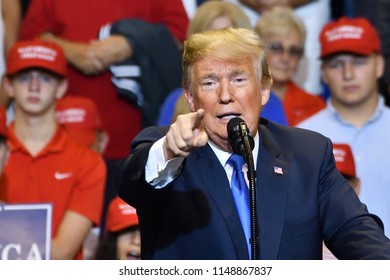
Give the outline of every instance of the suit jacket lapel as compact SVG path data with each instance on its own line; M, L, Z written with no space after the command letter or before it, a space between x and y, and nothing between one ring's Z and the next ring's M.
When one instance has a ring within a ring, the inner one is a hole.
M280 151L271 138L268 130L260 124L260 130L259 150L256 173L257 173L257 217L258 230L260 239L259 244L260 259L277 259L284 221L288 186L289 168L289 163L279 158Z
M239 217L233 206L235 205L224 168L219 162L216 156L210 147L207 144L205 147L198 149L197 153L198 157L197 161L197 170L199 170L199 175L205 183L205 190L209 193L215 204L220 211L224 219L230 233L232 241L236 249L236 252L239 259L247 259L249 257L245 240L245 236L240 223Z

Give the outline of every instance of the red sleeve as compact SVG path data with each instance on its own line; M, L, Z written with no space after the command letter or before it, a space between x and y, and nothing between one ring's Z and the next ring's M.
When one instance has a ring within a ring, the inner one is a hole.
M32 39L48 31L51 31L56 34L60 33L60 28L55 20L56 16L53 7L55 0L31 0L29 4L28 9L24 18L22 24L19 36L21 40L27 40Z
M84 216L93 221L95 225L99 225L103 206L104 189L106 178L106 167L102 157L98 154L90 150L85 150L87 151L80 156L79 165L79 170L76 185L74 189L69 207L69 209Z
M186 38L187 29L189 21L188 16L182 3L182 0L166 0L162 1L156 1L153 5L154 9L153 10L153 14L152 19L153 17L155 23L161 23L167 26L172 35L178 39L183 43Z

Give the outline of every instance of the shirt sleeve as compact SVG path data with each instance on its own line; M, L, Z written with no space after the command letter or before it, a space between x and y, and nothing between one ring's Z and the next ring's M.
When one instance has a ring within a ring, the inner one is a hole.
M186 34L189 21L187 13L185 9L181 0L165 0L163 1L155 1L153 4L152 15L152 19L153 17L155 23L163 23L167 27L171 34L182 42L186 39Z
M184 157L179 157L166 161L163 150L163 145L165 137L161 138L161 139L154 143L150 150L147 162L145 168L145 180L157 189L162 188L166 186L176 178L180 173L180 171Z
M21 40L29 40L39 36L44 33L49 31L55 34L59 34L61 29L59 24L56 20L56 14L54 10L54 6L56 1L48 0L35 0L30 2L29 7L23 20L19 36Z
M95 226L100 224L101 212L103 208L103 201L106 176L106 167L103 158L95 152L91 150L86 150L82 153L80 153L78 164L78 178L73 190L72 197L69 203L69 209L84 216L93 222Z

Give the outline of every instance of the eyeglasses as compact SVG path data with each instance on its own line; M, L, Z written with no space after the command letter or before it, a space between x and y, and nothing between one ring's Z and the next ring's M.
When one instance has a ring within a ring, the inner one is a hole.
M273 43L269 44L268 48L271 53L275 55L281 55L285 53L286 52L288 53L290 57L295 58L299 58L301 57L303 53L303 49L295 46L293 46L287 49L286 50L280 42L271 42Z

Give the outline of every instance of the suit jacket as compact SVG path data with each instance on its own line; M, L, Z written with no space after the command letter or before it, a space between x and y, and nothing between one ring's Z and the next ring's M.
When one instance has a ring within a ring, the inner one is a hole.
M321 259L323 239L334 255L340 259L390 259L390 241L383 235L383 224L378 217L369 213L347 182L336 169L330 140L319 134L311 131L284 126L262 119L259 128L260 137L256 171L257 214L259 238L259 259ZM164 189L155 189L145 181L145 166L150 148L154 142L166 134L167 128L150 127L142 131L133 141L130 156L122 162L117 172L116 181L119 196L137 209L141 232L141 259L249 259L245 238L235 206L225 171L209 145L194 149L183 162L180 175ZM283 174L275 173L274 167L281 167Z

